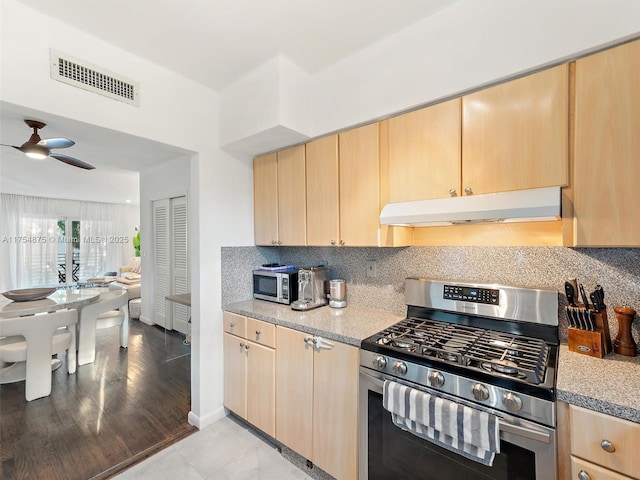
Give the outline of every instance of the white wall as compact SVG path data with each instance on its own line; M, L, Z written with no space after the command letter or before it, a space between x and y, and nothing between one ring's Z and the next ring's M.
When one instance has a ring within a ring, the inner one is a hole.
M234 138L236 151L264 153L254 141L242 142L244 131L233 127L242 123L227 124L227 113L251 109L252 97L242 88L261 89L268 80L269 88L263 91L278 96L280 111L271 114L280 121L286 117L284 106L296 103L307 112L311 123L303 132L297 123L290 122L282 126L297 129L312 138L358 125L438 101L472 89L572 58L581 53L633 36L640 36L640 3L636 0L535 0L461 0L311 76L289 77L286 84L280 79L281 89L273 88L273 77L263 76L257 69L245 76L253 82L233 84L222 91L222 121L227 127L224 138ZM278 138L270 144L263 136L262 145L269 145L271 150L288 146L295 142L277 144ZM299 101L300 89L305 90L306 100ZM262 106L269 102L263 94ZM273 124L265 125L275 130Z
M0 91L3 101L144 138L194 152L190 170L190 222L193 227L191 249L192 271L192 410L190 421L203 426L222 414L222 319L220 293L220 246L225 245L247 245L252 243L252 175L249 159L233 157L218 149L218 97L216 93L169 71L107 44L55 19L44 16L14 0L3 0L1 4L1 48L2 64ZM54 49L138 81L141 89L141 106L137 108L51 80L49 74L49 48Z

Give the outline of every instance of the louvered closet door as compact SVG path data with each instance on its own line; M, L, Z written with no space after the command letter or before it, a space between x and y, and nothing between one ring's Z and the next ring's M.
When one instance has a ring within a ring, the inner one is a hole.
M170 200L168 199L153 201L154 258L153 300L153 322L168 329L172 329L171 316L167 314L165 297L170 294L171 263L171 257Z
M172 273L171 278L172 286L172 290L171 294L180 294L189 292L188 258L187 231L187 204L186 197L171 198L171 222L172 240L171 257ZM183 305L177 304L172 302L172 328L182 333L186 334L187 330L187 323L189 316L189 308Z

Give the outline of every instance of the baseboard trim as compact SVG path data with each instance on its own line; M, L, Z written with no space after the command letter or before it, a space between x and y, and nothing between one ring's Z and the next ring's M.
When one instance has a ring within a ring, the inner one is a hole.
M153 322L147 317L141 315L139 319L139 321L140 321L146 324L150 325L154 325L155 323Z
M224 407L220 407L207 415L201 417L197 415L192 411L189 412L188 417L188 422L192 425L199 429L202 429L216 422L227 415L227 413Z

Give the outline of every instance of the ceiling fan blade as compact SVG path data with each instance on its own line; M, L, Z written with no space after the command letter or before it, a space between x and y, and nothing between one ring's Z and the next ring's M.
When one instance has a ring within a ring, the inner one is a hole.
M95 169L95 167L87 163L70 156L62 154L55 153L51 153L49 156L70 165L81 168L89 170Z
M37 143L43 145L50 149L55 148L67 148L76 145L74 141L67 138L60 137L58 138L53 138L43 139Z
M13 145L5 144L0 144L0 146L6 146L14 148L20 151L21 151L21 147Z

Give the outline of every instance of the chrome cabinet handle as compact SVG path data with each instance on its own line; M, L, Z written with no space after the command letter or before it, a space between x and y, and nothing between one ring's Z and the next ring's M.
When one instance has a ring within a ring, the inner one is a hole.
M578 479L581 480L591 480L591 478L588 473L583 470L581 470L578 474Z
M322 349L332 349L334 346L334 344L325 340L320 337L306 336L304 340L305 343L319 350Z
M241 348L244 347L245 347L245 346L244 342L242 342L239 344Z
M235 323L230 323L230 328L234 328L235 327Z
M329 350L333 348L334 344L320 337L316 337L314 346L318 349L327 349Z
M277 243L277 245L281 245L282 243L282 241L278 240Z
M465 194L469 195L473 194L473 192L471 188L472 187L466 187L464 191L465 193Z
M261 333L261 331L260 330L256 330L255 334L257 335L255 336L259 336Z
M601 444L601 448L606 451L606 452L611 453L615 452L615 447L610 441L605 439L606 440L602 440Z
M345 241L344 240L340 240L340 245L343 246L345 245Z
M331 245L335 245L336 243L336 241L332 239L330 242Z
M278 242L276 240L272 240L271 243L273 245L274 245Z
M249 350L250 349L250 345L248 344L245 345L245 350Z
M457 196L457 192L456 189L452 188L449 191L449 193L451 197L455 197Z

